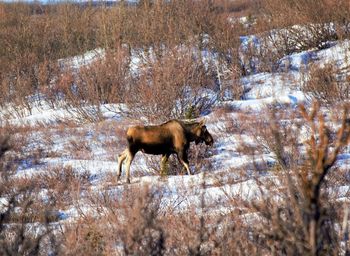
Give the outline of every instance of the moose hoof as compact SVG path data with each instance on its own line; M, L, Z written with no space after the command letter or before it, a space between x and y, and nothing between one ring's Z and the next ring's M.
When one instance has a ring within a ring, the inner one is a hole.
M127 184L130 184L130 178L127 178L126 180Z

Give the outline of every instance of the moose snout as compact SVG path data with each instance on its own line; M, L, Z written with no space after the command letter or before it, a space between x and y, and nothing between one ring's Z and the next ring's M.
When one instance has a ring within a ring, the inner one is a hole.
M206 140L205 143L205 144L209 146L213 146L214 142L213 138L210 138Z

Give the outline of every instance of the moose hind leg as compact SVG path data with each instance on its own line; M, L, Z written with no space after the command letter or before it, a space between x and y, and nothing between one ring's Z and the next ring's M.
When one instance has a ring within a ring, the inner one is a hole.
M130 183L130 166L133 160L135 154L134 154L128 150L127 155L126 170L126 181L129 185Z
M168 173L169 165L168 164L169 154L163 154L162 156L161 163L161 167L160 165L161 169L160 172L161 176L165 176L169 174Z
M117 176L117 180L119 180L121 176L122 172L122 165L124 161L127 157L127 153L128 151L127 149L123 151L118 157L118 161Z

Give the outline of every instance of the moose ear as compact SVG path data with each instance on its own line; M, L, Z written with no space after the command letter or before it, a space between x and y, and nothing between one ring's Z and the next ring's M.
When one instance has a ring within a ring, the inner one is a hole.
M205 125L205 119L201 119L203 120L200 120L199 125L201 127Z

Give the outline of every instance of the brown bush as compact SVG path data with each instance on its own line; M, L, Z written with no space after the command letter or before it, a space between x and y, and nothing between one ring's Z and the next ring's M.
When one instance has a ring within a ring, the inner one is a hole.
M101 104L124 103L128 97L128 93L133 80L129 71L130 58L125 50L121 48L114 51L109 51L103 56L89 65L81 67L77 74L71 70L69 70L62 74L56 84L53 86L54 94L65 100L67 110L75 115L79 119L91 121L94 121L103 119L101 108Z
M82 99L86 99L90 104L111 103L122 103L127 96L127 91L130 86L129 66L130 62L129 57L123 49L119 49L114 52L107 52L105 58L97 61L92 65L80 68L76 84L77 88L77 93Z
M346 69L342 70L338 69L335 64L327 64L323 67L321 67L316 64L315 65L311 65L307 75L306 80L302 87L302 90L312 97L320 102L324 103L325 105L332 106L344 103L349 99L350 95L350 77L347 73Z
M165 247L165 239L161 223L159 212L160 196L150 190L146 187L141 187L137 189L126 189L121 197L116 197L106 191L101 195L90 194L89 200L94 205L98 204L96 213L92 212L82 213L78 221L66 226L68 227L60 234L63 242L61 254L68 255L76 254L81 255L111 254L138 255L146 253L148 255L163 255Z
M246 52L247 60L255 59L254 63L257 64L256 60L259 61L258 66L253 67L249 67L248 63L244 63L243 71L248 73L255 68L257 72L266 71L270 72L276 70L276 65L279 59L293 53L313 49L323 49L329 47L329 42L345 38L349 36L350 12L350 6L348 1L323 0L319 1L315 0L309 0L305 1L299 0L264 0L258 2L259 11L255 12L256 23L253 27L254 33L257 37L259 44L252 44Z
M350 20L349 12L350 10L350 6L348 1L341 1L327 0L317 1L313 0L301 1L296 1L282 0L278 2L267 0L263 2L264 7L272 21L273 26L280 28L287 28L284 39L284 41L289 43L291 45L283 44L286 48L286 53L310 49L311 48L316 48L320 49L324 47L326 42L334 40L338 37L335 28L339 27L339 31L344 28L346 29L345 23L349 24ZM301 29L295 26L292 25L301 25ZM332 27L331 23L336 27Z
M35 179L14 177L15 172L16 154L13 154L12 137L10 140L1 133L0 142L0 196L1 200L0 205L0 253L3 255L36 255L40 253L56 252L56 248L55 239L52 235L52 227L48 224L52 221L57 221L57 216L55 216L50 205L46 204L40 196L40 188Z
M181 45L210 50L217 53L222 62L229 66L236 60L236 50L239 40L237 28L231 25L228 18L230 11L226 3L206 1L195 1L188 0L179 2L155 1L143 1L134 6L123 4L110 7L89 5L83 6L76 4L60 4L48 5L15 3L15 4L1 3L1 16L0 43L4 46L0 50L0 86L2 104L14 101L31 111L33 104L32 99L28 97L38 92L42 92L52 107L56 105L54 101L62 99L60 92L61 76L67 76L68 70L62 71L57 65L57 60L70 56L77 55L102 46L107 52L107 60L96 63L95 67L86 67L82 69L78 81L81 86L86 85L90 94L81 89L77 98L94 102L111 102L123 97L119 90L126 91L120 85L126 82L133 83L129 76L125 81L125 69L131 50L153 51L158 59L164 58L163 54L167 53L168 49L173 49ZM220 81L222 71L219 65L210 71L213 77L218 76ZM113 60L117 55L124 60L117 62ZM124 48L129 54L122 53ZM94 91L97 96L90 95ZM209 38L209 44L205 41Z
M39 92L49 92L53 82L58 75L57 64L57 59L71 55L80 53L97 46L92 41L95 35L93 33L94 29L90 15L92 9L86 8L82 11L77 5L52 5L42 6L35 4L27 4L19 3L13 4L1 3L1 9L4 17L0 21L0 43L3 47L1 49L0 59L1 67L0 66L1 80L2 104L14 102L18 105L25 106L30 112L33 105L33 100L27 96L31 96ZM49 95L51 99L55 97Z
M142 70L137 79L135 84L130 88L130 92L127 99L127 103L133 115L139 117L146 117L150 122L168 120L171 118L192 118L196 117L203 111L207 110L213 102L212 99L202 95L204 88L210 88L212 83L211 78L207 73L203 63L199 60L193 60L194 56L187 51L177 51L175 50L164 56L153 61L151 56L145 69Z
M335 200L330 193L330 188L335 188L337 183L331 184L326 180L332 170L336 170L335 164L338 154L344 150L348 144L350 132L347 109L343 110L343 116L335 121L338 128L334 129L325 119L317 104L308 112L303 106L298 112L291 116L283 112L273 111L267 120L261 119L260 124L254 126L260 128L252 130L252 135L256 137L256 141L261 148L247 144L246 152L254 155L257 166L263 152L272 152L275 158L275 162L270 171L274 178L261 180L260 176L256 179L258 190L261 195L260 199L240 203L243 211L254 212L259 216L251 230L254 243L268 253L305 254L319 255L326 254L337 254L342 250L341 237L342 232L336 226L343 222L342 203Z

